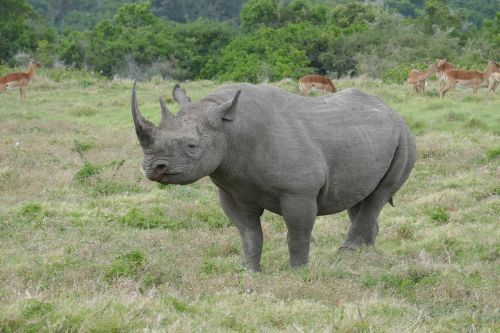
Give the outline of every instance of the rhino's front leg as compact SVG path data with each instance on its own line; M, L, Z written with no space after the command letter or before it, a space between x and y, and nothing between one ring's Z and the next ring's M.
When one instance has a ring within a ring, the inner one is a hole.
M308 264L311 235L317 212L316 196L285 196L280 200L282 213L288 230L287 237L290 259L290 266L293 268L302 266Z
M260 217L263 212L262 208L238 201L220 188L219 193L221 205L226 215L237 228L240 234L242 241L245 265L249 269L256 272L260 271L260 263L262 251L263 239Z

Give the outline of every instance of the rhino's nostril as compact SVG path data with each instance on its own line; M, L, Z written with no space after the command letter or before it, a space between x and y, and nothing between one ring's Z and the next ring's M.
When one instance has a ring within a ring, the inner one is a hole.
M154 168L156 172L161 172L165 170L166 169L166 165L164 164L157 164Z

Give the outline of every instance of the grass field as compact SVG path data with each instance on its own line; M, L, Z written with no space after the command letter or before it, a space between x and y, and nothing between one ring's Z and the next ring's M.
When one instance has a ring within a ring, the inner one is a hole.
M28 99L20 103L17 89L0 95L0 332L204 332L208 331L227 332L499 332L500 241L500 93L490 97L483 88L475 97L470 90L455 90L441 101L433 88L424 96L416 96L408 86L388 85L364 79L338 80L338 89L354 87L380 96L407 120L417 138L417 164L404 188L394 197L395 207L385 206L380 217L380 232L376 246L353 252L338 252L349 226L346 213L318 218L314 229L310 266L299 270L289 270L285 226L281 217L267 212L263 218L265 241L261 274L246 273L240 264L240 237L219 209L216 187L206 178L188 186L160 186L146 179L140 167L142 152L135 136L130 111L131 81L106 81L84 74L43 69L28 90ZM158 97L163 95L171 111L179 109L169 96L174 83L158 80L137 85L141 111L149 120L160 120ZM202 81L183 85L195 101L217 88L214 82ZM296 83L284 80L276 85L297 93Z

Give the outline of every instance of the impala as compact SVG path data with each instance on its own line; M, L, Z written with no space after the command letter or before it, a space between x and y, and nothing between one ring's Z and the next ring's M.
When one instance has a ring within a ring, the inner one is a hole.
M13 88L20 87L21 101L26 95L27 86L30 84L35 73L35 70L43 66L33 61L30 61L28 72L18 72L10 73L0 78L0 91L4 91L7 88Z
M303 77L299 80L299 84L300 94L303 96L308 96L311 88L313 88L324 91L323 92L324 95L328 91L334 93L337 91L331 80L327 77L313 74L314 75L307 75Z
M443 75L444 71L449 69L453 69L455 68L453 64L449 63L447 59L446 58L444 59L437 59L437 68L436 75L437 81L436 79L437 90L439 91L441 88L441 83L446 81Z
M492 73L489 78L489 80L488 93L491 94L494 92L495 92L497 86L500 81L500 72L498 71L493 73Z
M495 63L491 61L488 64L485 72L473 71L468 71L453 69L444 70L442 74L446 83L444 87L440 91L440 97L443 98L445 94L450 88L454 87L458 84L465 88L472 87L475 94L482 84L489 80L491 74L498 71L500 67Z
M425 90L425 87L426 79L432 75L437 70L437 66L435 64L431 64L426 70L422 72L415 69L413 69L409 72L408 77L408 83L412 85L416 93L422 92L422 94Z

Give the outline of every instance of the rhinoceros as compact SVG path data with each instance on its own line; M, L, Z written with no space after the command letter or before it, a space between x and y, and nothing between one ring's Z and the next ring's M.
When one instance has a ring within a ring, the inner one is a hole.
M192 102L183 89L176 85L173 93L174 99L182 106L176 116L171 114L160 97L162 118L158 127L144 118L139 112L135 82L132 92L132 112L136 133L144 154L142 166L148 179L164 184L190 184L208 175L218 188L221 207L229 219L239 231L242 241L244 265L250 270L259 271L263 242L263 235L260 218L264 210L282 215L286 224L290 266L294 268L308 263L312 228L317 216L332 214L347 210L351 223L342 249L354 249L360 245L373 245L379 228L377 220L382 207L388 202L392 204L392 198L408 177L415 163L416 148L413 136L402 118L378 98L355 89L347 89L326 97L303 97L269 85L234 84L223 86L198 102Z

